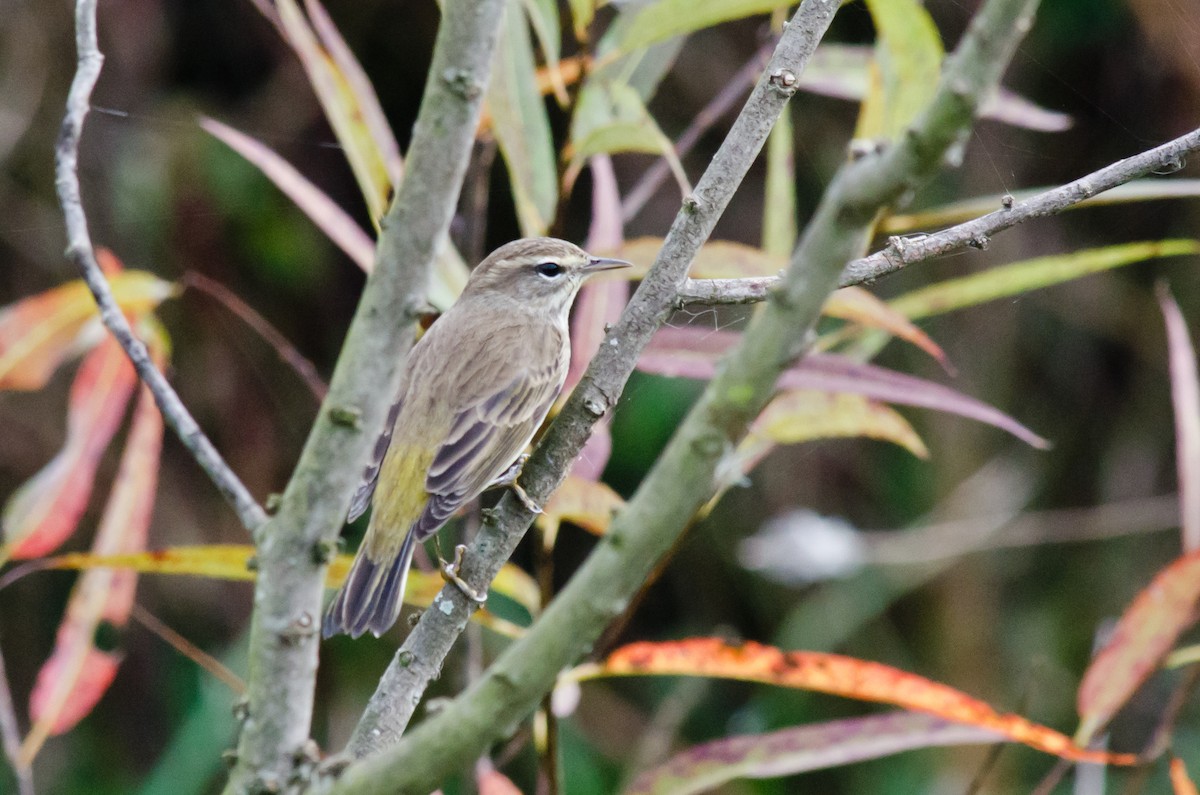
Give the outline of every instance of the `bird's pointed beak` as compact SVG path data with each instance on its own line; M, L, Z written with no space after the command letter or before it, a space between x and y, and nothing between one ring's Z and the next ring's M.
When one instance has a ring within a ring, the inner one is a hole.
M603 271L632 267L632 263L618 259L593 257L581 269L583 273L588 274L597 273Z

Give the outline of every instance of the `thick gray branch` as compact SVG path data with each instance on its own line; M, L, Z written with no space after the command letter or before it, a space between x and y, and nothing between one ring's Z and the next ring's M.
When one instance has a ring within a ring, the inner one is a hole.
M330 385L330 390L277 512L259 536L254 618L250 634L248 700L236 765L226 792L270 791L286 785L308 740L314 691L325 568L343 524L349 499L384 417L385 407L395 392L402 363L411 344L414 321L421 306L436 245L446 237L470 153L505 0L447 0L435 45L434 56L407 158L406 178L384 220L374 268L358 307Z
M478 682L392 748L349 768L332 790L341 793L423 792L431 789L457 764L472 757L531 711L561 670L585 654L606 625L621 612L661 556L669 550L696 511L712 493L715 469L769 398L778 375L801 352L822 304L869 230L876 212L939 169L948 150L965 135L982 98L996 85L1036 6L1036 0L988 0L947 66L943 83L929 109L894 148L844 167L827 192L795 255L779 292L753 320L737 350L723 361L721 368L600 545L522 640L509 647ZM685 207L647 280L603 349L541 448L524 487L540 499L555 485L597 417L615 400L643 344L672 306L687 264L673 259L698 247L712 224L694 222L738 181L709 183L702 179L695 202ZM475 547L499 553L530 517L507 496ZM814 38L825 25L813 26L814 1L804 3L780 43L802 27ZM475 585L493 566L476 552L467 578ZM413 665L424 648L409 646L407 662ZM771 88L765 80L752 95L751 105ZM726 145L748 133L736 123ZM459 598L452 613L466 613ZM435 605L422 620L442 613ZM391 733L395 728L384 723L375 727Z
M773 57L727 137L674 223L654 264L541 445L525 466L521 483L532 498L541 503L556 489L589 435L593 424L615 403L641 351L672 310L689 265L758 154L774 122L794 92L797 74L802 70L837 9L837 0L810 0L802 5L780 40ZM363 757L395 743L404 729L428 683L436 676L454 641L466 625L472 607L457 588L445 588L408 637L384 677L349 745L349 753ZM476 588L485 588L516 546L533 516L519 501L506 494L495 511L488 515L464 566L463 577ZM497 736L506 727L491 725L490 736ZM477 736L470 743L483 743Z
M1177 170L1188 155L1200 150L1200 128L1159 146L1109 165L1063 186L1042 192L1023 201L1004 206L1006 200L997 200L1002 209L931 234L891 237L885 249L850 262L839 277L838 286L843 287L870 282L908 266L971 247L982 248L997 233L1031 219L1053 215L1087 201L1097 195L1152 173ZM678 292L679 304L737 305L762 302L781 281L780 277L766 276L730 279L688 279Z
M161 372L154 366L142 341L137 338L114 298L111 288L97 262L82 201L78 172L78 154L83 125L90 108L90 97L101 70L103 57L98 48L96 24L96 0L78 0L75 13L77 53L77 68L69 91L66 111L55 150L56 187L64 215L68 241L66 254L77 267L96 300L102 322L127 353L143 383L149 388L164 419L237 513L243 526L253 532L267 520L266 514L200 428Z

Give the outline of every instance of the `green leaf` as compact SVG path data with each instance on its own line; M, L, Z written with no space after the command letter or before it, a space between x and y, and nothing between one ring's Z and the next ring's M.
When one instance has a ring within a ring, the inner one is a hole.
M939 33L930 16L917 0L866 0L877 32L874 67L870 71L866 95L854 137L862 139L895 139L929 103L938 84L944 51Z
M587 40L587 29L590 25L594 17L595 9L597 4L595 0L567 0L571 12L574 32L577 40L583 42Z
M1169 239L1165 240L1133 243L1090 249L1069 254L1041 257L1013 263L970 276L949 280L905 294L889 302L892 307L911 319L923 318L1062 283L1085 275L1151 259L1200 253L1200 241L1188 239Z
M797 208L794 154L794 133L791 115L786 106L769 135L766 148L766 166L767 170L763 214L763 231L762 248L768 254L781 257L789 257L797 237Z
M683 194L689 193L691 189L671 142L650 115L637 91L628 84L589 80L586 86L581 90L573 119L569 151L571 162L568 171L568 185L591 155L621 152L641 152L661 155L667 160Z
M525 11L543 54L548 75L557 100L561 106L567 106L569 100L559 67L561 52L560 40L561 34L561 24L557 0L522 0Z
M620 25L619 35L608 37L600 51L604 56L630 52L673 37L684 35L728 21L758 14L764 14L793 3L780 0L659 0L623 13L619 19L628 17L629 22Z
M546 109L536 81L536 68L529 30L518 0L510 0L505 13L505 21L495 55L492 78L488 87L487 102L496 139L507 166L514 200L522 234L529 237L544 234L552 221L558 200L556 160Z

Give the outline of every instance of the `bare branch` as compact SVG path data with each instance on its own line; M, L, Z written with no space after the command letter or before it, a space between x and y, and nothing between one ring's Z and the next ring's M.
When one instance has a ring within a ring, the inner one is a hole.
M1200 149L1200 128L1164 144L1107 166L1069 183L1007 207L1002 205L1001 209L973 220L930 235L920 236L892 237L886 249L850 263L843 272L839 282L840 286L869 282L899 270L908 265L960 250L969 246L979 248L987 245L990 237L998 232L1034 218L1050 216L1100 193L1149 174L1180 170L1187 155Z
M253 532L267 521L266 514L200 428L161 372L154 366L143 343L137 338L115 300L111 289L97 262L82 201L78 172L78 154L83 125L90 108L90 97L101 70L103 57L98 48L96 26L96 0L78 0L75 15L77 54L77 68L68 96L66 112L55 150L56 182L59 199L65 219L68 242L66 254L77 267L96 300L103 323L127 353L143 383L149 388L165 420L236 512L244 527Z
M931 106L892 148L845 166L834 179L796 251L784 283L751 324L628 504L611 525L608 534L524 638L508 648L478 682L392 748L347 769L331 791L346 793L432 790L447 772L503 734L517 716L528 714L562 669L584 655L712 493L715 469L769 398L778 375L801 351L824 301L870 227L877 212L941 168L946 152L966 134L984 96L993 89L1030 22L1037 0L987 0L948 65ZM834 8L808 0L789 25L772 62L742 115L672 228L659 258L526 470L525 489L536 499L544 499L580 448L590 428L618 396L643 346L674 304L687 267L740 178L731 149L754 157L786 98L775 84L795 85L795 60L822 32ZM508 494L482 530L464 574L471 585L480 588L531 519ZM384 703L405 722L421 690L393 664L372 704L367 734L394 740L398 726L381 717ZM442 624L452 633L457 616L467 613L464 596L443 591L400 653L409 669L426 667L435 636L428 628Z
M1043 192L1005 208L1001 199L1002 208L990 214L930 234L890 238L886 249L850 262L839 277L838 286L842 287L871 282L905 267L968 248L985 246L989 238L999 232L1032 219L1054 215L1088 200L1099 194L1152 173L1178 169L1186 157L1200 149L1200 128L1159 146L1109 165L1063 186ZM750 277L735 279L688 279L678 292L678 304L706 304L711 305L755 303L766 299L770 291L781 283L780 277Z
M279 511L259 537L253 622L250 633L246 717L238 747L238 759L226 792L274 791L287 785L307 747L313 705L321 609L327 560L332 556L350 498L396 389L428 283L428 276L439 242L446 239L477 127L505 0L453 0L445 1L431 65L407 158L406 176L383 222L376 258L330 384L329 393L280 502Z
M524 467L521 483L531 498L542 504L559 484L591 432L592 425L613 405L632 371L640 352L675 306L675 296L690 263L709 234L762 147L772 125L795 90L795 77L803 68L838 7L836 0L803 3L781 38L772 59L717 154L675 220L656 261L593 360L584 377L537 450ZM406 640L380 684L347 749L353 756L366 756L397 742L427 685L436 676L455 639L465 627L472 607L457 587L444 589ZM461 575L476 588L486 588L529 526L533 516L520 501L507 494L495 510L487 515ZM488 729L493 732L502 728L494 722Z

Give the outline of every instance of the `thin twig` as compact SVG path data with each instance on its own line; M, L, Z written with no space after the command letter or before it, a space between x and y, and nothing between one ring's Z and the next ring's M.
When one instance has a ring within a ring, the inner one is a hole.
M235 694L239 696L245 692L245 684L242 679L216 657L204 651L170 627L138 603L132 605L130 617L160 639L225 685Z
M96 300L102 322L127 353L143 383L149 388L165 420L236 512L243 526L253 533L267 521L267 515L203 432L161 372L154 366L142 341L137 338L114 298L111 288L97 262L82 201L78 172L78 151L84 122L90 108L90 97L101 70L103 57L98 48L96 24L96 0L77 0L75 19L78 60L55 153L56 184L68 236L67 256L77 267Z
M885 249L849 263L840 276L838 286L842 287L871 282L905 267L969 248L983 248L994 234L1031 219L1057 214L1096 195L1152 173L1158 173L1177 166L1188 155L1200 150L1200 128L1171 141L1097 170L1066 185L1046 191L982 217L926 235L891 237ZM736 305L762 302L780 282L780 276L765 276L733 279L688 279L678 291L678 304Z
M260 314L227 287L195 271L187 271L179 281L185 286L196 289L215 300L241 320L270 345L282 362L290 367L305 384L316 399L322 402L328 391L328 386L320 377L314 364L302 354L288 339Z
M674 145L676 156L681 159L687 155L705 133L734 107L735 103L752 88L774 46L774 42L760 48L734 75L711 101L697 113L687 128ZM670 165L666 159L659 157L630 190L622 202L621 209L622 220L627 223L634 219L671 173Z
M2 653L0 655L0 742L17 784L18 795L35 795L31 768L21 759L21 738Z
M424 688L469 614L464 594L445 588L401 649L355 733L354 751L387 750L348 768L330 789L341 794L432 790L461 760L475 757L516 718L529 713L560 672L586 652L712 492L715 469L768 400L780 372L800 353L827 297L880 210L939 171L946 153L966 135L984 97L993 90L1031 21L1037 0L986 0L948 64L931 105L891 149L844 166L828 189L793 257L784 287L753 320L623 511L615 519L603 541L524 637L507 648L479 681L391 748ZM671 310L688 265L711 230L797 83L796 75L830 21L838 3L809 0L802 4L781 38L776 54L710 167L674 223L658 259L525 469L524 489L535 500L544 499L559 482L593 426L618 397L642 349ZM484 526L461 573L472 587L483 588L533 518L508 494Z

